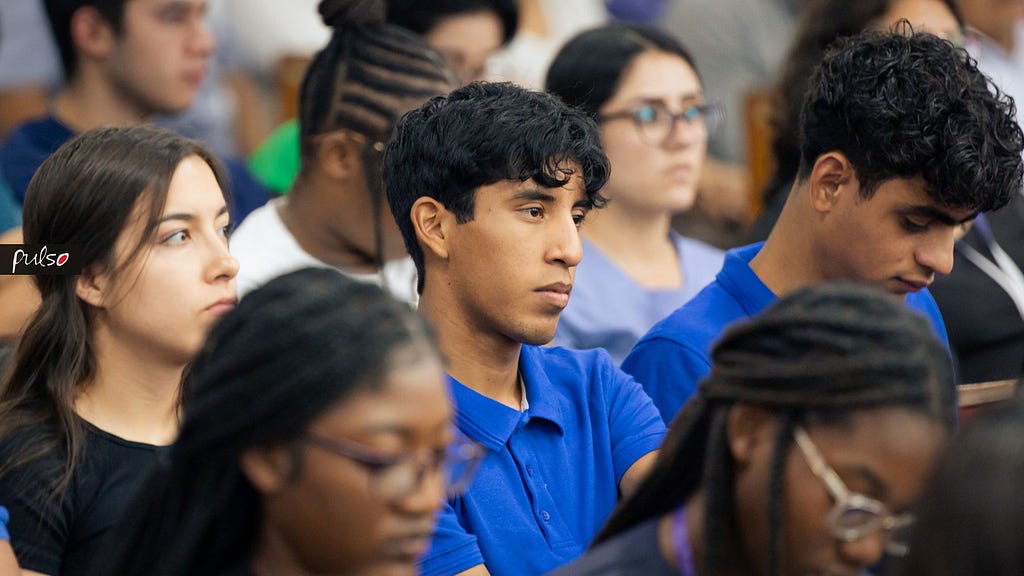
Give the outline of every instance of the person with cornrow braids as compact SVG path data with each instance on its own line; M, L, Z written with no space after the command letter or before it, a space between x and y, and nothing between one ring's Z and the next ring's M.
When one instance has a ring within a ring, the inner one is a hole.
M385 22L384 0L323 0L318 8L326 24L334 29L330 42L313 58L301 85L299 107L301 150L300 171L288 195L271 201L248 217L232 238L232 252L241 263L238 285L240 296L278 275L309 266L332 268L355 279L380 285L402 301L416 302L415 270L386 206L380 182L381 157L398 117L432 97L450 91L458 82L440 54L414 33Z
M907 553L907 530L913 523L912 510L933 465L955 427L956 397L948 354L926 320L878 288L851 284L825 284L793 291L756 317L730 327L712 351L713 366L692 400L676 418L653 470L633 495L617 509L584 556L552 576L698 576L858 575L884 557Z

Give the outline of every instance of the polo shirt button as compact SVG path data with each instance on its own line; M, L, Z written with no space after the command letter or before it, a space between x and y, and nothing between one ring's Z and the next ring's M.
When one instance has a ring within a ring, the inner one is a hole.
M542 511L541 514L542 519L546 522L550 521L550 514L546 511Z
M527 466L526 469L527 473L531 478L534 474L534 469L531 467L533 466Z

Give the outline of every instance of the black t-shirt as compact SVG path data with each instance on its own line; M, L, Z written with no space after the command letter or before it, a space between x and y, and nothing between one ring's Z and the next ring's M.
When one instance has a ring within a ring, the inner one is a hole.
M658 547L658 518L639 525L613 538L590 550L576 561L553 572L548 576L678 576L678 572L667 564Z
M107 565L111 559L101 557L100 551L106 549L105 539L164 448L124 440L82 421L86 430L85 446L74 476L67 491L59 498L49 497L49 488L62 469L65 455L63 450L33 461L0 477L0 500L9 510L11 543L22 568L53 576L95 576L103 572L98 567ZM28 431L0 440L0 462L4 462L33 434Z

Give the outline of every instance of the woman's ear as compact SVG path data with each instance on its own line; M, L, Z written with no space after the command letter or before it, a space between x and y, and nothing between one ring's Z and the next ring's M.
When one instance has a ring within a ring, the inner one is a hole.
M450 221L454 221L451 214L440 201L430 197L422 196L416 200L410 211L410 218L418 240L424 252L424 255L431 254L438 258L443 260L448 258L449 250L448 242L450 238L448 232Z
M103 273L98 273L96 266L87 266L76 279L76 284L75 288L77 297L95 308L105 308L108 298L107 291L110 287L110 283L108 275Z
M748 464L755 449L762 441L774 446L774 433L777 423L774 413L765 408L750 404L741 403L733 406L730 410L727 421L726 430L730 451L737 468Z
M294 452L290 447L283 445L270 446L248 450L241 455L239 464L243 473L261 494L272 494L278 492L294 477L297 464Z

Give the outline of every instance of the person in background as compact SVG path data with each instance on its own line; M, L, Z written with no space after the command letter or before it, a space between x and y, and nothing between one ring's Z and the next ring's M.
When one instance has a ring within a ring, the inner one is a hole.
M0 491L11 514L11 541L22 567L33 574L71 576L103 574L102 544L146 473L178 433L183 375L213 323L236 304L235 277L239 266L227 249L230 220L222 171L211 153L196 143L169 132L142 126L93 129L73 138L45 160L30 184L24 208L24 233L27 244L75 245L70 265L80 267L81 274L40 274L33 276L42 301L18 343L12 360L0 383Z
M1011 576L1024 572L1024 545L1019 528L1024 522L1024 498L1020 492L1018 479L1024 475L1024 407L1018 397L1003 406L992 406L973 418L952 441L947 451L940 460L916 510L918 521L910 541L910 552L901 567L900 574L907 576Z
M955 0L863 0L856 2L840 0L817 0L810 3L800 21L782 70L773 88L770 121L772 137L771 147L774 169L765 189L755 192L762 195L763 210L747 235L750 242L765 241L777 220L799 170L800 158L799 128L801 107L814 70L820 63L829 46L839 38L854 35L869 29L888 30L901 19L906 19L917 29L935 34L963 45L964 22Z
M907 306L927 315L941 341L949 341L942 318L927 288L938 275L949 274L953 264L953 246L964 225L979 213L1003 207L1020 192L1024 173L1024 136L1014 117L1012 102L991 91L991 84L962 49L936 35L907 31L903 33L870 32L840 40L827 54L810 81L801 116L801 164L779 221L766 241L729 251L715 282L648 332L628 355L622 367L643 385L668 421L683 406L710 367L710 344L732 323L756 314L784 294L817 283L846 280L873 285L905 299Z
M963 384L1018 378L1024 376L1024 235L1024 199L1019 196L1010 205L1001 210L984 214L956 245L954 270L950 275L937 281L933 293L949 329L951 348L957 361L958 375ZM1020 124L1024 94L1024 0L959 0L968 26L968 49L978 60L978 68L991 78L995 86L1014 99Z
M145 123L158 113L171 114L188 108L196 97L210 58L216 46L204 18L206 0L46 0L45 5L64 69L64 83L52 101L50 115L20 124L0 147L0 170L20 203L24 201L29 182L43 160L76 134L96 127ZM233 217L237 223L268 199L266 190L252 178L243 164L229 159L225 162L232 185Z
M392 212L419 273L420 311L435 325L447 365L459 430L489 449L473 485L462 497L449 499L441 512L437 534L421 565L423 575L538 575L578 556L623 494L628 494L647 471L664 434L664 426L650 400L633 380L619 370L604 350L579 351L543 346L554 337L559 315L569 301L575 269L582 255L580 227L591 208L604 204L600 191L608 177L609 163L601 148L599 127L582 111L568 106L555 97L506 83L473 83L428 102L402 119L384 157L384 183Z
M231 249L242 265L238 283L241 296L275 276L308 266L331 267L362 281L378 283L395 296L407 302L416 302L415 268L404 249L401 238L388 212L380 182L381 158L398 117L431 97L448 92L457 82L441 56L421 38L404 29L384 22L384 0L324 0L318 7L326 23L334 30L331 40L315 57L303 79L299 105L302 151L301 169L288 194L261 207L237 229Z
M580 108L600 124L603 145L612 167L611 177L601 193L611 200L606 208L589 216L583 229L583 260L578 267L570 302L561 315L554 343L571 348L605 348L618 365L642 334L710 283L723 263L724 252L698 241L683 237L671 229L672 215L693 207L709 134L722 116L719 109L705 100L699 75L688 52L673 37L657 29L641 25L610 24L584 32L567 43L557 55L547 76L546 89L570 105Z
M440 356L431 331L421 317L377 288L324 269L304 269L280 277L253 291L215 329L193 365L180 437L145 483L110 541L118 561L102 573L123 576L274 576L286 574L415 574L415 558L427 548L443 495L465 487L482 452L480 447L455 436Z
M400 26L419 35L443 55L448 66L458 77L461 84L485 79L486 65L490 57L510 42L517 30L519 12L514 0L434 0L426 4L420 0L387 0L386 5L386 19L388 23ZM287 194L300 168L299 121L293 118L279 126L249 159L249 166L261 181L269 188L280 194Z
M787 295L755 317L730 327L713 349L713 367L691 403L676 418L652 472L633 495L617 509L582 559L554 573L558 576L722 576L764 576L810 574L862 574L886 555L903 555L919 493L956 423L956 393L947 353L925 320L879 289L839 284L807 287Z

